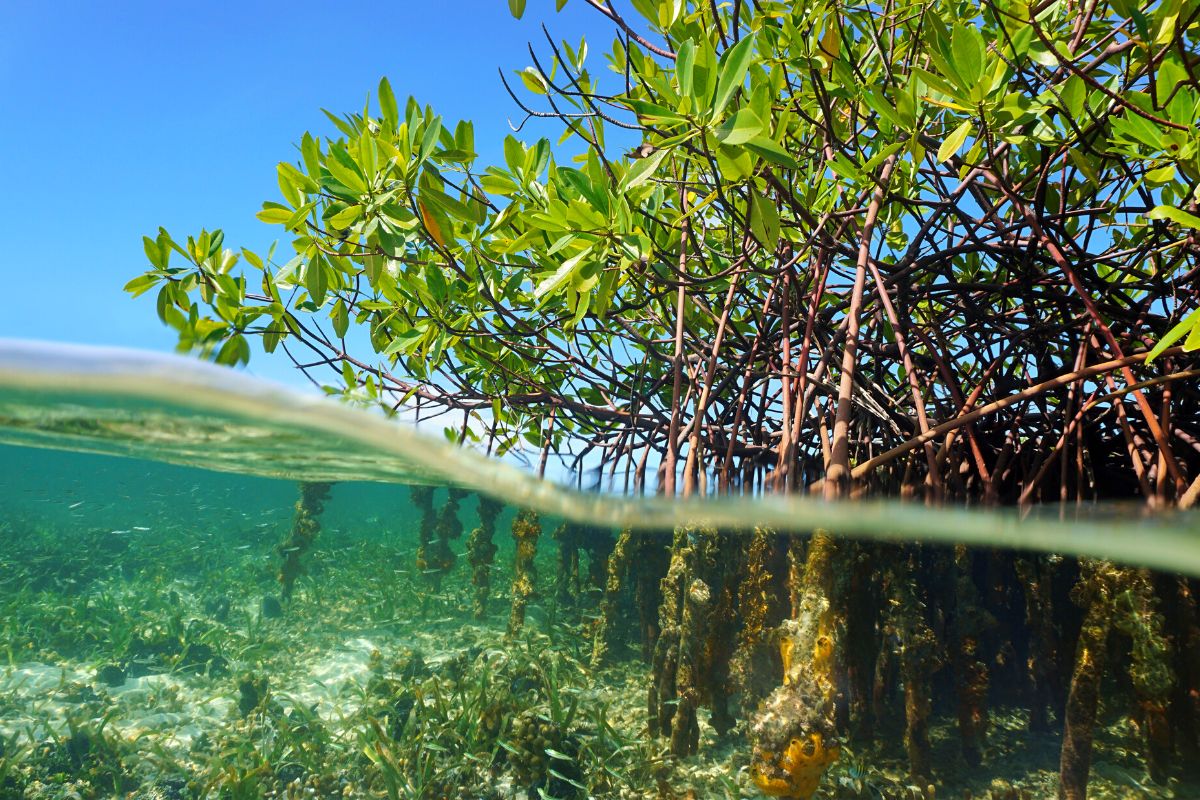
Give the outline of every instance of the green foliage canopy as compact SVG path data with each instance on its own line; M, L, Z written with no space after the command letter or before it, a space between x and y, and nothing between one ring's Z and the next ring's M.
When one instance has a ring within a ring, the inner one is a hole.
M164 230L144 241L151 268L127 284L131 294L156 293L159 316L179 333L180 346L227 364L246 363L255 336L269 353L282 346L306 371L328 366L327 391L383 404L463 412L448 434L483 441L500 453L520 442L600 452L638 472L655 453L674 482L675 458L688 453L687 476L753 484L756 469L807 482L920 436L978 403L1094 361L1119 360L1155 344L1200 346L1196 272L1200 155L1200 2L965 2L875 4L634 0L627 10L592 2L616 30L598 75L587 43L554 42L506 87L527 114L558 124L558 142L505 138L503 164L480 164L471 122L448 123L412 98L401 105L386 78L362 112L330 117L336 136L302 135L298 160L277 165L280 199L264 203L258 219L283 229L286 254L234 253L216 230L177 241ZM940 485L961 461L983 487L1006 445L970 431L971 446L917 461ZM1031 399L1021 419L1039 415L1030 440L1054 443L1080 407L1080 384ZM1125 398L1165 458L1176 460L1139 387ZM608 140L637 142L627 154Z

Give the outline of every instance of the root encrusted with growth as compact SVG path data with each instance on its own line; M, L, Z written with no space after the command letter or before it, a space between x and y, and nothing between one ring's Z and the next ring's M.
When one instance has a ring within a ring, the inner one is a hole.
M541 525L538 512L528 509L520 509L512 524L512 534L516 544L511 610L507 631L509 636L514 636L524 627L527 605L536 592L537 576L535 562L538 540L541 534Z
M330 492L331 484L322 482L305 482L300 484L300 497L295 506L293 523L288 536L280 546L279 551L282 561L278 577L281 589L281 596L286 601L292 598L296 579L305 571L302 561L303 556L312 546L321 529L320 516L324 508L324 503Z

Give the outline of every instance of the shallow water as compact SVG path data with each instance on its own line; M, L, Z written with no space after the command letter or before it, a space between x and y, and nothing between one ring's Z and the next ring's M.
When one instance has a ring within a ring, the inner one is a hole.
M802 550L814 528L845 538L836 602L845 607L839 650L839 754L816 794L827 798L1048 797L1056 795L1064 710L1084 607L1070 599L1084 555L1167 572L1128 571L1118 580L1092 763L1090 797L1200 797L1187 763L1196 742L1193 659L1200 654L1200 620L1184 606L1200 572L1196 516L1147 516L1129 507L996 513L884 503L833 505L790 497L675 503L572 493L384 419L182 359L0 341L0 798L506 797L764 797L753 778L751 734L759 703L784 681L775 629L787 615L787 548ZM671 756L667 738L648 735L647 687L651 679L673 529L691 525L690 542L710 542L716 553L704 577L721 606L706 627L696 753ZM523 626L511 624L517 550L511 533L517 508L537 509L541 534ZM1170 686L1155 690L1172 722L1168 764L1149 775L1145 672L1166 667ZM916 729L906 702L918 682L926 703L929 768L915 775L906 744ZM502 500L490 560L473 542L481 494ZM982 692L983 724L973 723L979 764L963 750L964 685ZM641 528L635 557L613 578L608 555L620 529ZM906 661L916 644L897 608L912 607L934 646L923 661ZM281 570L297 552L291 599L282 600ZM753 541L763 543L768 572L752 577ZM427 530L416 483L435 487ZM607 658L595 658L598 626L607 624ZM767 620L755 641L749 623L761 605ZM297 539L302 517L318 526L310 541ZM468 490L448 513L449 486ZM491 584L481 606L479 577Z

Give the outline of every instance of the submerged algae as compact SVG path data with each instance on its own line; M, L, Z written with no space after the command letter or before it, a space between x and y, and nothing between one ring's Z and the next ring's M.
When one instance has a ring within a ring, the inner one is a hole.
M419 521L415 512L384 526L355 515L357 486L335 485L325 506L320 544L308 552L309 571L298 578L286 618L261 619L255 600L276 584L272 546L288 522L286 485L270 526L258 528L252 516L232 525L208 509L152 519L154 531L127 535L129 548L89 548L102 534L69 518L62 525L5 520L4 644L18 661L62 664L64 677L36 683L11 667L0 689L0 728L9 737L38 726L43 733L12 745L20 757L9 774L24 798L64 797L45 780L63 772L37 742L70 736L66 715L85 709L90 718L112 717L106 733L120 757L108 760L121 774L109 780L80 766L60 784L87 796L116 780L137 798L172 787L179 797L382 797L524 797L710 798L803 797L821 772L818 798L925 798L925 788L913 795L898 729L880 726L876 742L791 736L774 754L768 770L753 760L746 715L722 735L702 707L709 697L701 690L695 716L696 754L681 759L668 754L670 740L646 738L646 665L621 646L596 670L581 632L591 631L588 611L547 592L529 597L525 626L505 642L508 609L496 608L474 623L476 589L466 568L449 571L436 593L411 566ZM1042 797L1054 774L1047 761L1056 741L1027 734L1008 708L996 707L982 772L955 767L954 713L935 704L927 720L933 782L940 797L960 796L969 787L976 797ZM177 618L212 642L231 667L230 674L181 670L164 659L155 673L106 688L97 672L126 646L120 622L128 617L134 630L168 629ZM1091 779L1091 795L1119 797L1121 776L1140 763L1133 731L1114 728L1111 712L1096 727L1097 764ZM694 531L680 545L698 547L685 591L713 572L714 532ZM816 627L805 668L824 675L837 663ZM792 548L815 582L824 556L820 542L797 540ZM794 677L801 667L793 635L786 656L774 648L774 665ZM545 550L532 556L540 571L551 571L559 555ZM495 560L506 567L516 560L516 543L504 542ZM638 625L618 626L618 645L639 635ZM762 578L752 569L741 578L750 596ZM92 576L85 586L46 577L85 574ZM1148 784L1148 797L1169 797L1172 789ZM212 598L232 599L222 621ZM184 484L202 485L204 477L194 473ZM707 644L692 654L709 660Z

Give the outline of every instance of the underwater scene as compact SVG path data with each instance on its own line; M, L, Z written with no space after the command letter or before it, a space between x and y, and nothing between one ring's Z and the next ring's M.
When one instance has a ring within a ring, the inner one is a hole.
M194 363L159 357L45 351L10 345L0 361L0 758L0 798L857 798L1037 798L1058 796L1062 774L1080 770L1088 798L1200 798L1200 619L1196 606L1195 517L1154 517L1115 507L1066 519L1058 508L1022 517L901 505L779 503L760 498L690 504L573 493L379 419ZM396 430L394 442L371 427L378 422Z

